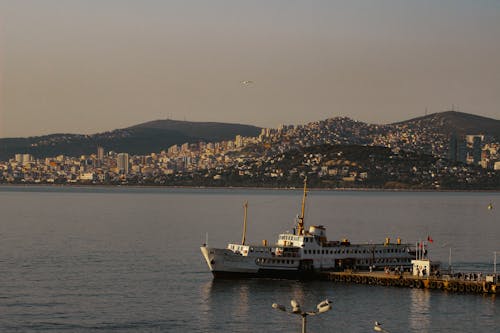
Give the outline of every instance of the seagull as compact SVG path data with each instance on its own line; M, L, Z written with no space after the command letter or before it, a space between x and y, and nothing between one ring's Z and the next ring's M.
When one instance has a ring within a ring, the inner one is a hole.
M246 85L250 85L254 83L253 81L249 80L245 80L241 81L241 84Z
M383 330L381 326L383 324L379 323L381 322L375 321L374 331L383 332Z

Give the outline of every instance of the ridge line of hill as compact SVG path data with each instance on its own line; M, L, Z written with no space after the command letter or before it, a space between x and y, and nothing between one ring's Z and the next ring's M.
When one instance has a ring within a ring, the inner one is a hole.
M135 154L145 154L164 150L173 145L186 143L195 143L200 141L211 142L233 140L237 134L246 137L255 137L259 135L262 129L256 126L240 124L216 122L194 122L168 119L164 120L158 119L120 129L88 135L78 134L53 134L23 138L6 138L0 139L0 160L7 160L17 153L27 153L39 158L61 155L74 156L87 155L96 151L96 146L104 146L106 150L110 150ZM412 127L446 137L452 134L462 135L467 134L481 134L493 137L500 142L500 120L456 111L445 111L390 124L384 125L374 125L362 122L357 122L366 127L366 131L372 133L379 131L378 127L383 127L385 131L396 130L400 127ZM337 117L298 126L309 127L316 123L327 122L332 123L346 121L353 121L348 118ZM355 142L367 142L359 136ZM363 136L359 133L351 135Z

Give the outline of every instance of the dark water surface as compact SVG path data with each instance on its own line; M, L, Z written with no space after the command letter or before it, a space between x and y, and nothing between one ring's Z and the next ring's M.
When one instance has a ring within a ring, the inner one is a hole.
M263 239L274 241L279 232L292 229L294 216L300 211L301 191L247 190L116 188L0 187L1 220L0 227L0 332L56 331L63 332L300 332L300 318L271 309L273 302L287 304L294 297L309 310L326 297L334 301L332 311L309 319L308 332L371 332L375 320L381 321L389 332L500 332L500 303L492 296L464 295L433 291L314 282L267 280L213 281L198 249L208 234L209 245L225 246L228 241L240 241L244 199L249 201L249 223L247 241L258 243ZM432 257L447 266L451 247L453 266L464 269L492 271L493 267L493 251L500 251L500 193L358 192L311 191L305 224L324 224L330 239L348 238L353 242L383 242L385 237L412 242L431 236L435 240L430 249ZM492 211L486 208L491 200L496 207Z

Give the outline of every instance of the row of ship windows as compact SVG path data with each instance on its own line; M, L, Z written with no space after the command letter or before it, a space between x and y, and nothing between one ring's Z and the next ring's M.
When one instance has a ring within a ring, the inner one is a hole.
M404 249L388 249L371 251L367 250L355 250L357 249L349 250L344 249L340 250L308 250L304 249L304 254L342 254L373 253L405 253Z
M299 237L297 236L282 236L281 238L284 240L295 241L299 241ZM304 239L307 240L307 238Z
M257 258L256 261L257 264L293 264L294 262L293 260L277 259L273 259ZM385 264L388 263L399 263L410 262L410 259L406 258L398 258L400 259L394 258L390 259L384 258L377 258L373 263ZM371 260L355 260L356 264L372 264Z
M359 265L368 264L384 264L397 263L399 264L404 263L409 263L411 259L403 258L378 258L374 260L362 259L360 259L354 260L355 264ZM336 260L331 259L330 262L334 262ZM322 263L327 262L325 259Z
M294 261L293 260L277 259L273 259L257 258L256 261L257 264L293 264Z
M407 258L394 258L390 259L384 258L379 258L374 260L374 263L409 263L411 259ZM370 261L368 260L356 260L356 263L359 264L370 264Z

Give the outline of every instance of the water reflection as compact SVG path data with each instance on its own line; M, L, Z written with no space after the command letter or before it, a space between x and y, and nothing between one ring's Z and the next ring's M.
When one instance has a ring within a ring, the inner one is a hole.
M202 303L200 305L200 324L202 328L212 328L214 329L223 327L226 330L231 327L246 331L251 331L251 322L247 319L251 318L250 300L249 299L251 286L243 281L212 280L202 285L201 292Z
M332 298L332 285L328 283L318 283L314 282L304 283L298 281L249 279L250 280L212 280L202 285L200 297L202 301L200 305L200 328L211 331L224 326L224 331L269 331L269 327L273 327L273 332L285 332L297 329L301 319L275 311L271 308L272 303L281 303L290 309L290 300L295 298L306 310L314 309L317 303L327 298ZM321 320L315 320L310 327L325 327Z
M450 332L481 331L476 328L496 328L500 323L498 302L491 296L464 295L418 289L392 288L342 284L319 281L304 282L280 280L211 280L200 284L199 295L200 303L197 311L199 332L292 332L300 330L300 317L285 314L271 308L272 303L280 303L290 309L290 300L295 299L307 310L314 309L317 303L327 298L333 301L333 309L326 314L312 318L308 323L308 332L343 332L358 333L371 331L375 320L381 321L389 332Z
M411 289L410 292L410 305L409 324L411 331L418 332L428 332L430 329L430 306L431 292L427 290Z

